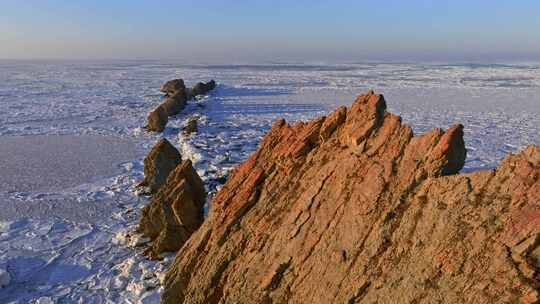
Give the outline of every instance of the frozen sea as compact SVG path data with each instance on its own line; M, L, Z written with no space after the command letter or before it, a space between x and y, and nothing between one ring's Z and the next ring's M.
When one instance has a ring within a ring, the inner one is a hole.
M282 116L289 121L304 120L326 113L339 105L349 105L355 96L369 89L384 94L390 111L399 115L418 133L437 127L445 128L457 122L464 124L468 158L463 172L494 168L505 154L516 151L528 144L540 144L540 63L503 63L499 64L443 63L268 63L264 64L194 65L152 61L62 62L58 61L0 61L0 303L154 303L158 302L163 271L173 257L169 255L159 262L147 261L140 253L145 239L132 233L140 209L149 199L137 195L134 185L142 179L142 159L158 138L164 136L177 146L183 157L192 159L211 194L220 188L219 180L252 152L273 121ZM191 102L184 112L171 119L163 135L148 133L142 129L149 111L161 101L160 85L171 78L183 78L188 85L214 78L218 83L217 89L208 95ZM199 133L187 138L180 130L193 116L199 117Z

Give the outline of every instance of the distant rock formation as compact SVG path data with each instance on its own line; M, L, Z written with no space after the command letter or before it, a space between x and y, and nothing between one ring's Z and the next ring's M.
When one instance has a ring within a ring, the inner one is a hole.
M277 121L251 157L238 167L213 200L208 218L182 247L166 277L162 303L535 303L539 301L540 239L540 147L530 146L519 154L506 157L497 169L467 174L457 174L463 165L466 153L461 124L444 131L437 129L415 137L410 126L402 124L400 117L387 113L384 97L370 92L357 98L349 109L342 107L327 116L290 126L283 120ZM154 212L154 223L173 217ZM181 185L170 178L166 189ZM153 237L163 229L152 229ZM170 206L154 202L154 206Z
M206 83L200 82L199 82L192 88L191 93L192 96L203 95L212 90L216 87L216 84L214 80L212 80Z
M148 124L146 127L149 131L159 132L163 131L168 121L168 116L174 116L181 112L185 107L188 100L198 95L205 94L216 87L216 83L213 79L207 83L199 82L190 90L186 89L183 79L174 79L167 82L161 86L160 91L165 93L166 98L156 109L152 111L148 117Z
M168 116L167 112L163 107L159 106L153 110L148 116L148 123L146 127L144 127L150 131L157 132L163 132L168 121Z
M173 171L181 161L181 156L177 149L166 139L160 139L144 160L144 171L145 179L138 186L147 187L150 191L150 193L154 193L158 191L165 182L171 171Z
M185 108L187 101L187 96L185 91L181 91L170 95L161 103L160 107L163 107L166 111L168 116L173 116L179 113Z
M168 95L172 95L178 92L185 92L186 88L183 79L176 79L168 81L160 87L160 91L167 94Z
M167 82L161 86L160 91L166 93L166 98L164 102L160 105L167 111L168 116L173 116L181 112L184 108L187 102L188 98L188 94L183 79L174 79Z
M152 258L158 258L159 254L166 251L177 251L193 233L199 228L203 221L204 211L204 206L206 199L206 194L203 182L194 169L190 160L183 160L169 175L166 182L154 196L150 204L143 208L138 231L149 237L153 242L147 253Z

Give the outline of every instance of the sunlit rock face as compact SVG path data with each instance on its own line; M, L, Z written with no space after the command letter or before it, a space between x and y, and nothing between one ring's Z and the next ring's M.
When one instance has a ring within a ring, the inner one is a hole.
M200 228L184 243L167 275L162 303L498 303L533 303L537 301L540 221L540 148L532 145L516 155L508 155L496 170L459 174L466 155L461 124L445 130L436 129L416 137L409 126L402 124L400 117L386 112L386 103L382 95L369 92L358 97L349 108L342 107L326 116L304 123L289 124L279 119L262 141L258 150L237 168L213 200L209 215Z

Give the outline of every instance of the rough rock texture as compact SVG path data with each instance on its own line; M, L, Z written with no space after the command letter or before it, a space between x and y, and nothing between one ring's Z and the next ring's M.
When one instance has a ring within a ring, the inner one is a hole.
M151 258L157 258L160 253L167 251L175 251L182 247L185 242L201 225L203 221L204 210L204 206L206 199L206 193L204 188L204 184L194 169L190 160L184 160L169 175L165 184L160 189L149 204L143 208L138 230L153 240L152 245L147 252Z
M175 169L181 162L181 156L177 149L166 139L160 139L145 158L144 161L144 172L145 178L138 186L148 187L151 193L157 192L166 181L171 171Z
M200 82L198 83L192 88L191 93L192 96L203 95L212 90L216 87L216 84L214 80L212 80L206 83Z
M203 225L182 247L166 277L162 303L533 303L538 301L540 254L540 147L530 146L519 154L507 156L496 170L454 175L462 167L465 156L462 126L457 125L445 131L436 129L414 138L411 128L401 123L400 117L385 112L385 102L382 96L370 92L358 97L349 109L342 107L325 117L290 126L280 119L263 140L258 151L237 168L213 201L209 216Z
M166 83L161 86L160 91L164 93L172 95L180 91L185 91L186 89L184 82L182 79L176 79L168 81Z
M159 106L151 112L148 116L148 123L146 127L148 130L156 132L163 132L168 121L168 116L167 112L163 107Z
M187 102L187 96L185 91L180 91L168 96L165 100L159 107L163 107L166 111L168 116L172 116L177 114L181 112L185 107Z

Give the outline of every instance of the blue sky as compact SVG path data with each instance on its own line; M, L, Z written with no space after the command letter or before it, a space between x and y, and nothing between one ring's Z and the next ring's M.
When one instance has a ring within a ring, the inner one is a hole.
M444 0L312 1L296 0L283 1L233 0L175 1L99 0L90 1L63 0L1 0L0 5L0 58L121 59L169 59L199 62L212 61L293 61L390 60L540 60L540 0L458 0L448 1Z

